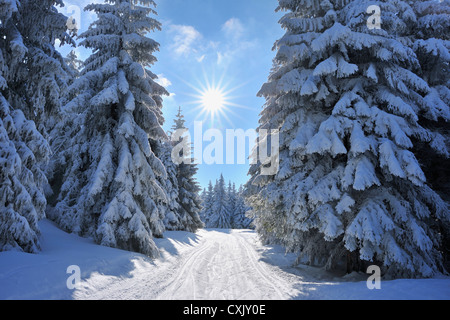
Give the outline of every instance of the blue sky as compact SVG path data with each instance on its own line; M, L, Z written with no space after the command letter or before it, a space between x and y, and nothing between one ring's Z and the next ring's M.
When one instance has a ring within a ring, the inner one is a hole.
M164 128L169 131L179 106L183 109L187 125L194 139L194 121L204 121L203 129L215 128L221 130L225 136L225 129L256 129L258 125L258 117L265 100L257 97L257 93L268 77L274 55L272 49L274 42L282 36L283 32L278 22L283 13L275 13L278 0L156 0L158 16L155 18L163 24L163 30L149 35L161 44L160 51L155 54L159 61L152 67L152 71L160 77L160 82L171 93L170 97L165 98L163 111L166 121ZM238 185L247 182L248 162L247 164L209 165L199 165L198 180L202 187L206 187L209 180L216 180L222 172L226 181L230 180ZM211 123L211 118L199 108L200 91L204 91L208 84L216 87L225 93L224 97L227 102L226 107ZM85 30L96 17L91 13L86 13L79 9L93 1L85 0L65 0L66 7L60 10L65 14L77 18L81 31ZM82 48L76 49L83 60L89 52ZM70 48L61 48L64 55L69 52ZM204 142L204 148L211 142Z

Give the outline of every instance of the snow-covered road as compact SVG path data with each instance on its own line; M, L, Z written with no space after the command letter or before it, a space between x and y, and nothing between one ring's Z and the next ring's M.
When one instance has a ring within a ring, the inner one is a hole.
M92 276L82 284L75 294L76 299L160 299L169 300L173 299L228 300L283 300L293 298L298 292L293 288L294 276L284 272L279 268L263 262L260 255L257 251L255 234L249 231L231 230L200 230L194 238L189 238L187 233L180 233L186 237L176 237L177 233L169 233L169 240L158 240L163 253L161 259L152 264L135 261L135 268L131 277L123 278L112 277L98 274Z
M204 232L205 238L207 238L193 254L180 261L179 268L175 271L175 275L157 298L168 299L197 299L230 300L237 299L241 300L250 299L288 299L293 291L288 281L279 274L279 270L274 270L265 263L259 260L259 256L249 241L254 238L245 237L245 232L232 230L228 232L216 231Z
M156 243L162 253L160 258L152 259L140 254L99 246L90 239L85 239L63 232L47 219L40 222L42 249L40 254L27 254L19 252L0 252L0 300L7 299L90 299L201 300L234 300L337 299L341 300L372 299L441 299L450 300L450 277L441 276L434 279L382 281L380 290L369 290L366 285L367 275L363 273L344 276L317 268L302 265L294 266L296 254L286 254L281 246L263 246L253 230L200 230L196 233L180 232L166 232L163 239L157 239ZM67 285L72 276L69 272L74 265L80 270L80 281L74 290Z

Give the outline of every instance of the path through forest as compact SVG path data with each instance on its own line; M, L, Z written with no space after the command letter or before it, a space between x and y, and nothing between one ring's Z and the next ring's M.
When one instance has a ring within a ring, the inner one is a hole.
M283 300L292 298L299 293L293 286L299 281L294 275L282 271L278 266L274 266L262 261L261 254L257 250L255 233L247 230L200 230L195 236L182 233L184 239L170 238L166 240L161 240L159 244L162 248L162 257L154 265L136 261L134 270L131 277L112 277L99 274L91 276L74 295L79 299L161 299L168 300L172 299L231 300Z

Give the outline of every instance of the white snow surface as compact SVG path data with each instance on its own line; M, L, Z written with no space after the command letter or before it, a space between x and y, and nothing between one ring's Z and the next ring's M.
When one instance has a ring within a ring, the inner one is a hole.
M164 234L165 238L155 240L162 254L159 259L151 259L143 255L96 245L92 240L65 233L48 220L40 221L42 253L30 254L16 252L0 252L0 299L36 299L40 300L95 299L193 300L271 300L304 299L322 300L331 299L343 300L370 299L421 299L450 300L450 277L443 276L432 279L381 281L381 290L369 290L366 285L369 275L354 273L343 277L320 269L302 265L293 267L296 255L285 254L283 248L276 246L262 246L255 232L250 230L204 229L195 233L170 231ZM79 265L81 272L81 281L74 290L68 289L66 283L71 274L66 273L70 265Z

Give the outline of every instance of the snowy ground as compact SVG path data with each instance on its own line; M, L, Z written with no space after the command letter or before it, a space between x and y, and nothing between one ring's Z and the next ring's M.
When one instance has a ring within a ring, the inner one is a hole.
M156 240L162 252L161 258L152 260L142 255L95 245L92 241L67 234L56 228L51 222L45 220L40 223L42 232L42 253L35 255L13 252L0 252L0 299L144 299L149 300L164 299L245 300L330 299L450 299L450 278L442 277L438 279L382 281L382 290L368 290L366 284L367 275L356 274L343 278L334 276L320 269L305 266L293 268L294 255L284 255L282 248L261 246L254 231L244 230L201 230L195 234L184 232L167 232L164 239ZM72 265L80 266L82 280L75 290L69 290L66 283L69 276L66 269Z

